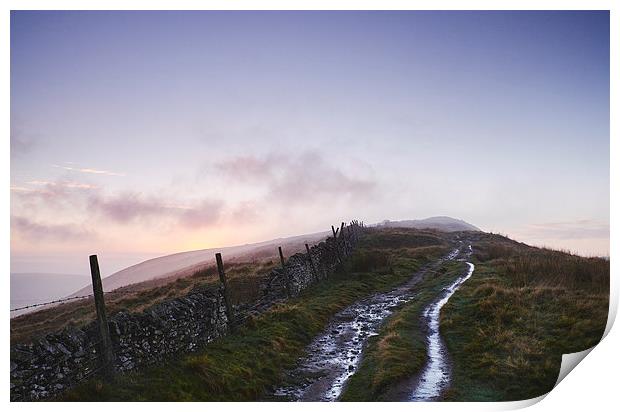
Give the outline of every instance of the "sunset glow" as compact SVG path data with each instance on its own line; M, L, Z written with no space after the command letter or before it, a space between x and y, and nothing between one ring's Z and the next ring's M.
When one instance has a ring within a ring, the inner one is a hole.
M605 12L511 12L376 12L11 12L11 272L88 273L88 254L102 254L104 276L149 257L182 251L247 243L326 230L337 222L359 219L368 223L442 215L463 219L487 231L502 233L522 241L593 255L609 254L609 14Z

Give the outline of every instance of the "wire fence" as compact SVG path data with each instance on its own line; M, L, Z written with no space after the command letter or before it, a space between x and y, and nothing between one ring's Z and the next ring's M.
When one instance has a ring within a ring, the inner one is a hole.
M53 304L62 303L69 301L83 299L95 296L92 294L87 294L89 295L84 295L69 297L61 299L54 300L47 302L38 303L16 308L10 309L10 312L13 312L27 309L37 307L45 306ZM132 294L138 291L107 291L109 292L104 292L104 294Z
M10 309L10 312L14 312L37 307L48 306L48 305L64 303L70 301L89 298L95 295L91 293L85 295L75 296L44 302L32 304ZM113 294L121 295L124 294L132 294L144 292L140 290L116 290L104 292L104 295ZM263 280L259 278L255 279L243 279L235 278L230 281L236 285L233 286L240 286L236 283L255 283L257 284ZM235 300L240 301L248 299L248 296L235 296ZM247 287L237 287L232 290L239 291L247 290Z

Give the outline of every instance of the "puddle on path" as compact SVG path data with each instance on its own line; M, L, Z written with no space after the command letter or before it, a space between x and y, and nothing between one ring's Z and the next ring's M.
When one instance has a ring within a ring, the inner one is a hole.
M298 401L334 401L338 399L347 381L355 372L360 362L362 353L369 337L377 334L382 323L395 309L415 296L412 288L420 279L425 272L436 268L447 260L454 260L460 252L458 248L436 262L423 268L414 275L409 282L390 292L375 295L357 302L335 315L325 332L313 340L306 350L307 356L302 358L298 366L289 375L289 379L294 383L277 389L274 394L275 398Z
M444 289L440 298L428 306L422 314L428 323L427 347L428 361L420 377L417 381L409 400L412 401L430 401L437 400L440 396L445 388L449 385L451 372L449 363L447 357L447 349L443 340L439 332L440 320L440 313L441 309L449 299L456 291L473 273L475 267L471 262L466 262L468 269L466 273L460 277L451 285ZM469 253L471 253L471 246L469 246Z

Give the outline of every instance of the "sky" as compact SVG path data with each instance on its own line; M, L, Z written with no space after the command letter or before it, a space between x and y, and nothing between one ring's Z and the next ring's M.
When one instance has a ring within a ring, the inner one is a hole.
M98 253L104 276L150 257L182 251L248 243L328 229L333 224L357 218L368 223L443 215L463 219L487 231L504 234L526 243L570 250L585 255L609 255L609 14L605 12L265 12L110 12L12 11L11 16L11 272L88 273L88 255Z

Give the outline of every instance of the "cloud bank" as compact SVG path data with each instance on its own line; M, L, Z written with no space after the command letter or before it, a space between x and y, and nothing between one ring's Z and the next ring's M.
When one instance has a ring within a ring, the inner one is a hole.
M247 155L231 158L217 164L218 169L235 182L257 186L263 186L266 191L266 200L283 201L289 203L322 201L331 196L338 196L356 200L368 199L374 195L377 188L376 182L372 180L348 175L337 166L330 163L319 153L315 150L287 156L282 154L272 153L263 156Z
M35 222L27 217L11 215L11 229L23 236L33 241L47 240L62 241L69 241L82 240L88 238L93 238L97 235L75 224L46 224Z

